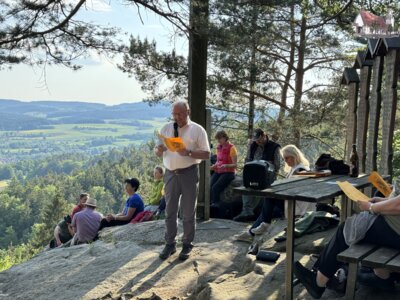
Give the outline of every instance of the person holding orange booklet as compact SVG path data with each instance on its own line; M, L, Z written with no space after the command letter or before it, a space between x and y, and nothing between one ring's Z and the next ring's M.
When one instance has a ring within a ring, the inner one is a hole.
M362 242L369 242L381 246L398 249L400 250L400 181L396 180L393 191L389 197L374 197L367 201L361 200L357 201L361 213L355 215L347 219L344 223L340 225L328 244L323 250L312 270L305 268L300 262L296 262L294 268L294 272L299 281L303 284L311 296L317 299L321 297L324 292L329 280L333 278L337 270L341 267L341 263L336 260L337 255L355 243ZM384 269L374 269L372 272L359 272L358 279L358 283L381 289L393 289L396 275Z

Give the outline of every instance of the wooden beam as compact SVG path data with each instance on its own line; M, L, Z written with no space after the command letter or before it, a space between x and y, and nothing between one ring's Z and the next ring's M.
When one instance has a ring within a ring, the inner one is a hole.
M366 154L367 134L368 130L369 108L370 85L371 79L371 66L361 66L360 75L360 96L357 113L357 147L360 160L360 170L363 174L366 170Z
M388 174L392 177L393 171L392 163L393 159L393 140L394 132L397 101L397 87L400 59L400 44L398 48L393 48L389 49L385 58L385 75L384 96L382 99L382 141L381 158L379 170L381 174Z
M357 125L357 104L359 85L360 80L359 79L357 72L354 68L345 68L345 70L342 79L342 84L346 84L348 87L348 111L346 119L347 121L346 147L345 160L349 160L351 153L352 148L351 145L356 143Z
M372 73L372 83L371 94L369 104L369 123L368 130L367 147L366 168L366 172L368 173L374 170L377 170L377 146L379 126L380 113L382 96L381 91L383 68L384 58L385 57L381 56L374 57Z

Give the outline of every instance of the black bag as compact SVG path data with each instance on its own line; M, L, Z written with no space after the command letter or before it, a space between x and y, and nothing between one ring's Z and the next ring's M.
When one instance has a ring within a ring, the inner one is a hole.
M338 160L330 156L332 155L328 154L325 154L325 153L320 155L315 164L316 169L317 171L321 170L325 170L327 169L331 170L332 174L337 175L348 175L350 171L350 167L341 160Z
M262 190L268 187L272 184L275 179L274 166L270 163L266 161L262 160L257 160L249 162L244 165L243 176L243 184L246 188L250 188L258 190Z

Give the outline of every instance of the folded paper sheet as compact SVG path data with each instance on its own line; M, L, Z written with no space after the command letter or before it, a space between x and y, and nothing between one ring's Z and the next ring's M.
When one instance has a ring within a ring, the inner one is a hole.
M368 201L370 198L357 189L347 181L341 182L337 181L337 183L342 190L346 195L348 198L354 201L362 200L363 201Z
M175 137L169 138L164 136L160 134L158 134L158 137L163 141L165 145L170 151L174 152L186 149L185 145L183 141L180 137Z
M387 197L391 194L392 190L388 183L376 172L374 170L368 177L369 183L370 181L373 185L375 187L386 197Z

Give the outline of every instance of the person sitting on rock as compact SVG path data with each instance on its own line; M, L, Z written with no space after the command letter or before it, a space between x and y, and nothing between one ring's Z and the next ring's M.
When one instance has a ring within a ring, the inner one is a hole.
M140 195L136 193L140 185L139 179L135 178L130 178L125 180L125 190L129 197L126 202L123 212L118 214L110 214L105 217L107 218L102 219L99 230L105 227L115 226L128 224L136 215L144 210L144 204L142 199Z
M214 171L211 177L210 184L210 200L211 206L216 205L220 202L220 195L230 183L233 179L234 181L237 164L237 151L235 146L229 141L229 137L225 131L221 130L215 134L215 138L218 142L217 151L217 159L216 163L209 168Z
M73 229L71 225L71 218L69 215L65 216L63 220L58 223L54 230L54 238L50 243L49 248L53 248L61 246L66 243L72 239L74 233Z
M263 201L262 211L258 218L248 231L245 232L236 236L236 239L242 241L251 242L254 236L262 234L267 231L270 226L273 217L281 217L284 215L285 207L285 201L265 198ZM301 151L294 145L287 145L281 149L281 155L285 162L285 170L287 173L286 178L288 178L300 171L309 170L309 162ZM301 201L296 201L296 215L300 216L304 215L308 211L315 210L315 204Z
M153 179L151 190L149 194L149 197L147 197L147 204L144 209L146 211L156 212L159 208L160 202L163 197L163 185L164 187L163 179L164 171L162 167L160 166L156 166L154 170L153 176L154 180Z
M388 198L374 197L367 201L356 201L361 212L349 218L340 225L328 244L324 248L318 259L314 264L313 271L306 268L298 261L294 264L294 272L299 281L304 285L310 295L314 298L320 298L324 292L329 280L333 277L342 264L337 261L337 255L348 248L353 244L360 242L372 243L384 247L394 248L400 251L400 185L396 183L394 190ZM394 287L394 274L385 269L376 269L371 272L360 272L358 275L358 283L368 286L387 290Z
M269 162L274 165L275 173L275 180L277 176L280 168L280 145L270 140L269 139L262 129L259 128L254 131L253 139L249 141L248 148L248 152L246 158L246 162L257 160L264 160ZM258 205L262 197L259 197L247 195L243 195L242 198L243 205L242 208L242 212L237 216L233 218L234 221L243 222L255 219L254 210Z
M82 211L85 207L85 205L84 205L86 201L89 197L89 194L87 193L81 193L79 196L79 200L78 204L74 207L72 212L71 215L71 219L73 219L74 215L78 212Z
M75 214L71 224L73 228L75 233L72 240L71 245L75 245L89 242L94 240L97 235L103 215L96 211L97 203L96 199L92 198L88 198L85 203L85 208L81 211Z

